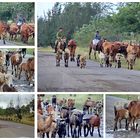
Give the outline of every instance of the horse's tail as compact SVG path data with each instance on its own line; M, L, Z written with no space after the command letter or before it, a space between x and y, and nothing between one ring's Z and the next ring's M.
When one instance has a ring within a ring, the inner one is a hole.
M114 107L114 111L115 117L117 114L117 109L115 105Z

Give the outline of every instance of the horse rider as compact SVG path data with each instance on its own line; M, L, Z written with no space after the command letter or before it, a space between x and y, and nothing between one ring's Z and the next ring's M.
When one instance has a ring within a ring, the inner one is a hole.
M101 40L101 35L100 37L99 31L96 31L96 34L93 40L93 45L97 45L100 40Z
M59 30L56 35L55 48L55 54L57 51L57 47L59 40L60 42L62 38L63 40L64 35L64 32L62 27L60 27Z
M17 25L19 30L18 29L18 33L20 33L20 29L22 24L25 23L26 20L24 19L26 18L21 15L17 15L16 22Z

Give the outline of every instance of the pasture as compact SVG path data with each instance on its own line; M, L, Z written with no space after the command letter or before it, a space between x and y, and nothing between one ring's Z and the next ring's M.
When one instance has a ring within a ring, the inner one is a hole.
M109 138L140 138L140 129L139 124L140 126L140 122L139 118L133 122L135 123L134 125L136 124L137 121L138 125L138 128L136 128L136 126L133 126L133 124L131 124L131 119L132 119L133 119L133 115L132 112L129 112L132 110L129 110L128 106L130 105L131 101L139 101L139 95L133 94L126 95L118 94L109 94L111 95L106 95L106 137ZM115 113L114 106L116 107L116 111L119 112L115 115ZM120 115L119 111L123 113ZM126 130L126 123L128 128ZM117 125L115 125L115 122L117 122ZM114 131L114 128L118 128L116 129ZM131 113L131 115L129 115L129 113ZM125 110L126 112L123 111ZM127 123L126 121L127 118ZM121 121L121 126L120 124ZM135 128L131 128L132 127L133 127ZM124 116L123 114L124 112ZM139 109L138 110L139 112ZM137 130L137 133L136 131Z
M70 137L74 138L81 137L86 137L90 138L91 137L95 138L99 137L103 137L103 95L99 94L58 94L54 95L50 94L46 94L42 95L43 94L38 94L37 108L38 110L38 137L45 138L47 137L52 138L58 137L61 138L65 138ZM91 119L97 119L99 123L97 124L91 124ZM43 126L47 126L45 130L41 130ZM56 121L51 123L51 121L52 117ZM76 123L73 119L73 116L77 120ZM41 119L44 118L44 121ZM95 130L93 130L94 128L95 126Z

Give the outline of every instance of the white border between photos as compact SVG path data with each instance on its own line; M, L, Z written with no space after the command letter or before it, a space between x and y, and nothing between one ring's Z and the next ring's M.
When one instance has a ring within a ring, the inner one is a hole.
M35 92L31 92L19 93L21 92L13 93L10 94L34 94L35 98L35 117L34 134L35 138L26 138L28 140L34 140L34 139L38 140L42 138L37 138L37 94L70 94L68 93L75 94L103 94L104 102L104 112L103 123L104 121L103 128L103 136L104 138L84 138L85 140L93 139L96 140L105 140L109 139L112 140L116 139L123 140L128 139L130 140L135 139L133 138L105 138L105 134L106 120L106 95L111 94L140 94L140 93L136 92L137 93L132 92L126 93L128 92L37 92L38 82L37 84L38 79L37 74L38 70L37 61L38 63L37 42L37 26L38 28L37 21L37 3L40 2L50 3L55 2L140 2L139 0L133 0L135 1L129 0L98 0L92 1L94 0L23 0L19 1L15 0L0 0L0 2L35 2L35 35L35 46L26 46L28 48L34 48L35 50ZM6 46L6 48L20 48L25 47L25 46ZM12 139L19 140L19 138L0 138L1 139L7 140ZM63 138L67 140L68 139L72 140L76 138ZM25 138L20 138L20 140L24 140ZM54 138L57 140L60 138ZM135 138L137 140L140 138ZM0 46L1 49L3 47L1 46ZM79 138L79 139L83 139L83 138ZM6 93L1 93L4 94ZM77 140L77 138L75 139Z

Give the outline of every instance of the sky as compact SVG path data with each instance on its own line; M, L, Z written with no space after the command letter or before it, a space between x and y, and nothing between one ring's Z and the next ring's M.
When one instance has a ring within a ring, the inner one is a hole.
M44 12L47 13L49 9L50 11L54 5L54 3L53 2L49 3L41 2L39 3L37 3L37 16L40 17L44 16Z
M11 94L7 94L5 95L0 95L0 107L4 108L5 109L7 107L10 102L10 100L13 100L13 102L16 106L17 104L17 99L18 95L16 94L17 95ZM25 94L27 95L23 94L25 95L21 94L23 95L20 94L19 96L21 101L21 106L24 105L28 104L32 99L33 97L33 95L29 95Z

